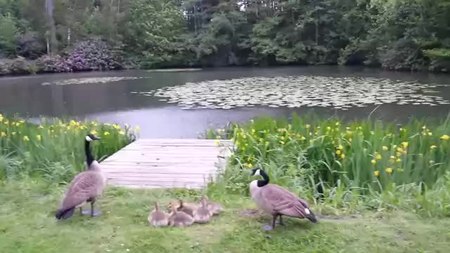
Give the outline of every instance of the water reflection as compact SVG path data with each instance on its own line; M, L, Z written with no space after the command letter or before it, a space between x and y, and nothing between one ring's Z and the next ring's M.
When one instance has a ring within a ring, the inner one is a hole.
M333 109L321 108L277 108L257 107L228 110L182 110L176 106L161 102L158 98L141 96L131 93L137 91L146 91L172 85L180 85L188 82L258 76L265 77L296 75L352 76L387 78L398 80L445 84L449 86L439 87L440 95L445 99L450 99L450 76L424 73L385 72L371 69L323 66L319 67L285 68L230 68L198 71L176 72L125 71L100 73L96 72L84 73L61 74L0 78L0 112L17 113L23 116L33 117L46 116L54 117L65 116L82 118L96 119L107 122L127 123L131 125L141 125L141 137L170 138L182 138L195 137L209 127L221 127L228 122L242 122L259 115L288 116L293 112L304 113L313 111L325 116L337 115L348 119L361 118L366 118L376 106L353 108L348 111L337 111ZM431 106L397 105L388 104L379 106L372 115L372 118L401 122L408 120L413 115L419 117L446 117L450 112L450 105ZM74 78L93 77L106 77L122 76L134 76L145 77L142 79L121 81L110 83L69 85L61 86L53 85L41 86L42 83Z

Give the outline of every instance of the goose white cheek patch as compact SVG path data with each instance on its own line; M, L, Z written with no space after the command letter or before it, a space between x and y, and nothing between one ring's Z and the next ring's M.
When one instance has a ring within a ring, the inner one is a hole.
M255 176L260 176L260 170L259 169L255 172Z
M305 208L304 212L305 210L305 214L309 215L310 213L309 209L307 208Z
M87 140L85 141L91 142L93 140L88 136L87 135L85 139Z

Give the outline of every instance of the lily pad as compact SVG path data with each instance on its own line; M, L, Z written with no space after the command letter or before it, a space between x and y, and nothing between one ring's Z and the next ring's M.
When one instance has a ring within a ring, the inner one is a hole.
M190 82L180 86L173 86L161 88L153 91L155 97L166 98L171 102L175 102L182 106L192 108L213 108L228 109L260 105L276 108L281 107L295 108L300 107L332 107L343 110L353 107L363 107L371 105L392 104L405 105L409 104L420 105L431 105L446 104L450 102L437 95L432 88L442 86L435 84L426 84L415 82L379 78L308 76L280 76L278 77L254 77L224 80L211 80L194 83Z

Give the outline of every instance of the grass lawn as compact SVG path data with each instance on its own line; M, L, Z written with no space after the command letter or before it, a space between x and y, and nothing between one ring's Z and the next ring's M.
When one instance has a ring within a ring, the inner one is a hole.
M77 213L69 220L57 222L53 216L64 188L50 188L38 182L18 181L0 184L0 252L67 252L171 252L175 250L182 252L372 252L450 252L450 218L441 219L433 218L424 219L413 214L399 211L382 213L369 212L358 216L322 217L316 225L304 220L284 219L287 226L268 232L263 232L260 227L271 218L250 211L256 208L248 196L226 195L218 199L227 209L208 225L196 225L186 228L154 228L147 225L147 216L153 201L158 200L164 205L173 199L181 197L187 200L193 200L198 194L190 191L128 190L109 187L98 204L104 215L96 218L81 216Z

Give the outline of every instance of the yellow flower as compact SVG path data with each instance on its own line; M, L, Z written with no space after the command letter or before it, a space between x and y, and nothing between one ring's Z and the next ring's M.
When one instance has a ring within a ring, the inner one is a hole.
M432 136L432 132L428 132L428 136Z
M306 139L303 135L301 138L302 141L306 140Z
M383 151L387 151L388 149L388 147L386 146L384 146L382 147Z
M376 154L375 159L377 160L381 160L382 158L383 157L379 154Z
M396 161L398 163L400 163L402 161L399 157Z
M372 164L376 164L376 160L372 159L371 162Z
M432 150L437 148L437 146L435 145L431 145L430 148Z
M38 128L40 129L42 129L45 128L41 125L40 124Z
M286 143L284 141L280 141L280 144L284 145Z
M345 154L342 153L341 155L341 159L344 159L345 158Z
M338 150L342 150L343 148L344 147L340 144L337 148Z
M119 130L119 135L125 135L125 132L121 130L120 132Z
M311 125L307 124L304 126L308 129L311 127L309 126Z
M395 159L395 156L390 156L390 159Z
M255 134L256 132L256 130L255 129L251 129L252 134Z
M392 168L386 168L385 171L387 174L392 174L393 171Z
M374 172L374 176L378 177L380 174L381 173L377 170L375 171Z
M16 132L12 132L13 137L15 134L16 136Z
M403 142L401 143L404 149L406 149L408 146L408 142Z
M117 130L120 130L122 128L117 124L113 124L113 128Z
M24 141L27 142L30 140L29 137L25 135L23 138Z
M0 137L6 137L6 133L2 131L0 134Z
M398 147L397 150L397 152L403 152L403 149L400 147Z
M336 150L336 154L339 155L341 154L341 150L337 149L339 150Z
M448 141L450 138L450 136L446 134L444 136L443 134L440 138L441 140Z
M98 133L95 129L91 131L91 134L95 135L99 134Z
M2 114L0 114L0 122L2 122L4 118Z
M403 154L400 152L396 152L396 156L399 157Z
M104 136L106 136L110 135L110 134L107 130L105 133L104 131Z
M41 141L42 138L41 135L36 135L37 140L40 141Z
M329 132L331 129L331 127L327 126L326 130L327 129Z

